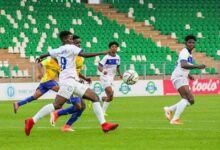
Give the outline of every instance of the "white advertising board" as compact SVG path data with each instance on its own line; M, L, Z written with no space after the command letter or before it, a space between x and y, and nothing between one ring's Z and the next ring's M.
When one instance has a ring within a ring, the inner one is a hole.
M128 96L156 96L163 95L164 91L163 90L163 81L161 80L140 80L134 85L128 85L126 84L121 81L114 81L113 86L114 91L114 95L115 97ZM29 96L33 95L35 91L39 84L40 83L3 83L1 84L0 85L0 100L21 100ZM102 87L99 81L93 81L92 85L89 87L92 89L99 95L105 95L104 89ZM49 91L49 92L42 96L41 99L54 99L56 95L56 93L52 91Z

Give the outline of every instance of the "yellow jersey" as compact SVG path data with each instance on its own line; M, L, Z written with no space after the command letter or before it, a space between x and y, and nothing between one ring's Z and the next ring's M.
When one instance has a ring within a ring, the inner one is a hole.
M44 75L41 80L40 82L42 83L50 80L55 80L58 75L60 72L60 68L57 62L54 58L48 58L44 60L40 63L43 65L44 69L45 70Z
M75 59L76 63L76 70L79 77L79 74L82 68L83 68L84 62L84 58L79 56L76 56L76 61Z

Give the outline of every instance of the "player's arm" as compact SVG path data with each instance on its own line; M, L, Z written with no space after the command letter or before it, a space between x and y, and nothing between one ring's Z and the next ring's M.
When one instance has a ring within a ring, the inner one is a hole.
M192 69L202 69L206 68L206 65L202 64L198 65L199 64L194 64L192 65L187 63L187 60L182 60L180 61L181 65L182 68L191 70Z
M86 77L80 73L79 72L79 77L84 80L88 82L90 84L92 82L91 78L88 78Z
M36 66L37 74L37 78L40 79L42 78L44 74L44 70L42 64L41 63L37 63Z
M119 75L122 80L122 75L120 69L120 65L118 65L117 68L118 75Z
M104 66L100 63L99 62L98 69L101 73L102 71L105 76L107 73L107 71L104 71L103 67Z
M193 76L189 74L188 73L188 78L191 80L195 80L194 76Z
M46 54L42 54L38 57L40 58L36 58L36 62L39 63L40 62L45 58L51 55L48 53L44 53Z
M105 55L110 51L99 52L91 53L87 53L82 51L77 55L79 56L87 58L93 57L101 55Z

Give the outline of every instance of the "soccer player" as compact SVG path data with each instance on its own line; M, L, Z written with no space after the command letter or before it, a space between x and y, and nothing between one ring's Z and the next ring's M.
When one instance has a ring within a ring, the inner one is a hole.
M107 115L106 113L107 107L108 109L109 104L113 99L114 91L113 93L112 83L113 83L116 72L116 69L121 79L122 77L122 75L120 71L120 58L118 54L117 56L117 50L119 46L119 44L118 43L113 41L109 43L110 52L106 55L103 58L99 63L98 70L102 73L100 77L100 80L103 87L105 91L106 95L106 97L102 97L103 103L103 104L102 108L105 115Z
M67 102L74 105L63 109L60 109L56 111L51 113L51 117L50 121L53 126L55 126L55 123L59 117L65 115L72 114L70 118L66 123L61 129L61 131L66 132L71 132L75 130L71 128L72 124L77 121L77 120L81 115L85 109L85 105L86 107L84 100L77 96L74 96L70 98L71 99ZM76 56L76 69L78 76L82 79L86 81L90 84L91 82L91 78L88 78L82 75L80 72L83 66L84 62L84 58L79 56ZM77 47L81 47L81 41L79 36L75 35L73 35L73 44L77 46Z
M171 79L174 86L178 91L182 99L177 103L173 105L168 107L164 107L165 114L166 118L170 121L170 124L178 125L183 123L180 121L180 117L186 107L191 105L194 104L194 98L192 93L190 90L189 86L188 79L193 80L194 80L194 77L189 74L190 70L193 69L204 69L206 66L203 64L192 64L193 60L192 55L192 50L194 49L196 41L196 37L192 35L185 36L185 40L186 48L182 49L182 51L180 52L178 60L175 68L172 74ZM173 115L174 112L174 117Z
M60 71L60 68L56 59L47 57L48 58L43 61L42 62L37 64L38 76L37 74L38 79L42 79L40 80L40 84L37 88L35 92L32 96L25 98L25 99L18 102L13 103L14 112L15 114L18 110L18 108L26 104L38 99L40 97L46 93L50 90L52 90L58 93L59 87L56 81L55 80L57 77Z
M49 104L45 106L36 114L31 118L26 119L25 122L25 132L27 136L29 136L32 128L37 121L55 110L60 109L62 106L66 101L66 100L70 98L72 94L75 94L81 97L89 100L93 102L93 106L94 112L99 121L101 125L101 127L104 132L108 132L117 128L119 124L117 124L106 122L101 106L99 100L99 98L90 88L79 82L79 79L76 71L75 56L90 57L92 57L100 55L104 55L108 52L87 53L83 52L82 49L72 45L73 41L73 36L71 32L67 31L62 31L59 36L63 44L63 45L56 49L54 49L45 54L42 54L36 61L40 61L44 58L49 56L53 57L57 59L61 68L61 71L59 77L60 88L56 96L55 101L53 104Z

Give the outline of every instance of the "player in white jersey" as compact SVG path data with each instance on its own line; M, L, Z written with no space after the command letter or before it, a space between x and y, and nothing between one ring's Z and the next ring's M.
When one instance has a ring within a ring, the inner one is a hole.
M190 90L189 86L188 79L193 80L194 80L194 77L189 74L190 70L193 69L204 69L206 66L203 64L197 65L199 64L192 64L193 61L192 56L192 50L194 49L196 40L196 37L192 35L189 35L185 37L185 40L186 48L182 49L179 55L179 57L175 68L172 74L171 79L174 86L178 91L182 99L177 103L173 105L168 107L164 107L165 114L166 118L170 121L170 124L173 124L178 125L183 123L180 120L180 116L186 107L191 105L194 104L194 98L191 91ZM174 117L173 115L174 112Z
M100 80L103 87L105 91L106 95L107 96L102 98L103 102L103 106L102 108L105 115L106 113L106 111L109 105L109 104L113 99L113 93L112 84L114 80L114 78L116 74L116 69L121 79L122 77L119 66L120 66L120 58L118 54L117 56L117 51L119 44L116 42L110 42L109 44L110 52L106 55L103 58L99 63L98 70L102 73L100 77Z
M80 55L78 56L85 57L93 57L99 55L105 55L106 53L107 52L91 53L86 53L82 52L82 49L73 45L72 46L73 40L73 36L71 32L67 31L62 31L59 36L63 44L63 45L56 49L54 49L45 54L42 54L37 61L41 61L45 57L49 56L53 57L57 59L60 66L61 70L59 77L59 80L60 88L56 96L55 101L53 104L49 104L43 107L34 117L26 119L25 122L25 132L27 136L29 136L31 131L31 130L36 122L41 118L49 114L55 110L60 109L66 101L70 98L72 94L75 94L81 97L92 101L93 103L93 108L96 115L101 125L103 132L107 132L114 129L118 127L118 124L114 124L106 122L101 106L99 101L99 97L87 86L79 82L79 79L76 71L75 56Z

